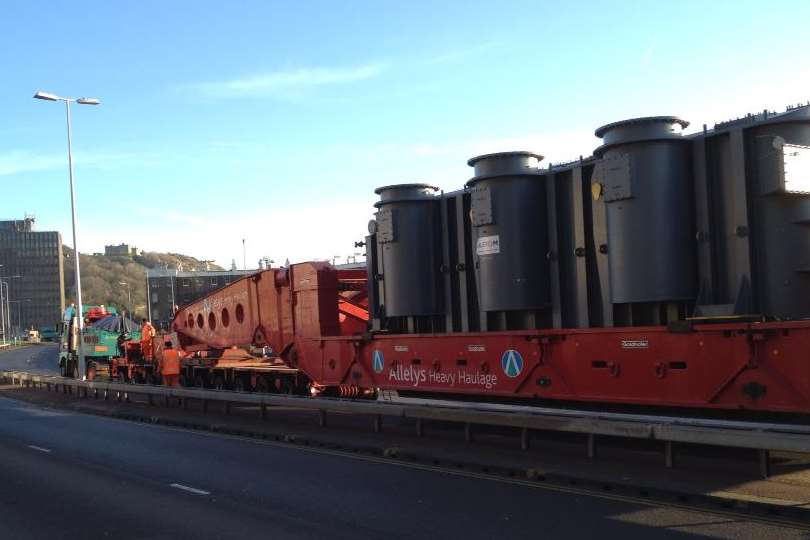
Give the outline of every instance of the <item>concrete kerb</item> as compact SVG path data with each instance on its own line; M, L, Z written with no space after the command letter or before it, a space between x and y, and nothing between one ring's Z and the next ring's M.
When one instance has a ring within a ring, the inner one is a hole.
M810 523L810 508L758 501L749 497L736 498L729 495L722 496L644 486L612 481L608 482L596 479L547 471L539 468L520 468L475 461L463 461L453 458L437 458L435 454L393 447L361 445L356 443L336 443L327 439L282 432L260 431L214 422L179 420L162 416L110 410L93 409L90 413L125 420L255 439L293 446L317 449L325 449L353 454L366 455L408 465L426 466L475 474L547 484L575 490L604 492L636 498L711 511L726 512L739 512L774 519L784 519L802 523Z
M127 399L130 393L146 396L151 403L154 397L161 397L166 407L174 400L186 405L188 400L200 400L206 413L209 402L222 402L227 414L232 404L257 406L264 418L268 407L278 406L311 411L317 414L320 425L327 426L329 413L361 414L371 417L375 431L382 430L382 417L401 417L415 420L417 436L424 434L425 420L458 423L464 426L466 438L472 442L474 425L486 425L516 428L520 435L521 448L529 448L532 431L553 431L584 434L587 438L588 457L596 458L596 436L605 436L664 441L665 464L672 467L674 461L673 442L754 449L760 451L760 470L764 477L769 473L769 458L767 451L775 450L810 453L810 426L731 422L725 427L722 422L713 422L712 427L699 426L687 419L653 417L649 422L641 415L627 415L631 420L616 419L617 415L605 418L593 413L576 417L570 413L518 413L432 405L411 405L332 398L311 398L307 396L274 395L191 388L176 388L95 381L79 381L74 379L12 371L2 371L2 377L20 385L33 383L40 387L45 383L77 396L87 397L90 389L96 397L101 392L106 398L112 394Z

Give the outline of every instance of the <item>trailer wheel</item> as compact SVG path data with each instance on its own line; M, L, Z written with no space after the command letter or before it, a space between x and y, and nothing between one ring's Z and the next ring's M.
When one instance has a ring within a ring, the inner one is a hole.
M270 390L270 384L265 376L259 376L256 380L256 392L263 393L268 393Z
M77 379L78 377L78 363L71 360L68 360L66 364L65 372L64 376Z
M290 380L285 377L278 377L275 381L275 385L277 393L290 395L294 393L294 386Z
M288 350L286 354L282 353L282 357L290 367L294 368L298 368L298 353L293 344Z

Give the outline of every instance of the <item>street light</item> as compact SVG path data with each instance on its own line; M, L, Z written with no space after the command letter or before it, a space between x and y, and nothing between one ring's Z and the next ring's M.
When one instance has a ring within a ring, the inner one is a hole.
M77 224L76 199L73 174L72 144L71 137L70 104L72 102L84 105L100 105L100 100L93 98L71 98L58 96L54 94L38 91L33 98L49 101L61 101L65 103L67 131L69 172L71 201L73 246L74 254L75 282L79 341L78 362L79 375L80 379L85 379L85 366L81 354L83 331L83 310L81 292L80 267L80 258L76 232Z
M11 318L9 294L9 283L0 279L0 302L4 303L3 309L5 314L3 318L3 330L4 341L8 341L8 335L11 331L12 324L11 323ZM5 287L5 295L3 295L3 287Z
M3 294L3 285L8 285L4 282L0 280L0 333L2 333L2 343L5 344L7 339L6 330L6 317L7 317L4 297Z
M18 308L17 311L18 316L17 319L17 333L20 334L22 333L21 316L21 303L30 303L33 301L30 299L24 299L20 300L9 301L11 303L16 303Z
M9 285L7 280L12 279L20 279L21 275L15 275L13 276L0 276L0 314L2 314L2 322L0 326L3 336L3 342L7 341L7 335L11 330L11 321ZM5 296L3 293L3 286L5 286Z
M131 299L131 291L130 284L127 282L119 282L119 285L124 285L127 287L128 297L128 302L127 309L131 311L132 300Z

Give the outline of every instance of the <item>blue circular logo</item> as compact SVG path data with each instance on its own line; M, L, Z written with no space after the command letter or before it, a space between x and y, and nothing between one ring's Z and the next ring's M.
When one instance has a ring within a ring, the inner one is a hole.
M384 369L384 357L382 351L376 349L373 354L373 359L372 366L375 373L382 373Z
M524 362L522 356L517 350L509 349L504 352L501 359L501 365L503 371L507 377L512 378L519 376L522 371Z

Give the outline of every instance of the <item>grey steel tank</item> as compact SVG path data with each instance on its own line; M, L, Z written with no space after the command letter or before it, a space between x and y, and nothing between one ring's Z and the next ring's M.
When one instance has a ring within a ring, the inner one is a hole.
M745 131L747 169L752 175L749 182L753 192L749 194L751 213L750 225L754 267L753 281L760 311L767 316L783 319L810 318L810 219L810 107L805 106L774 116L772 120L761 123Z
M696 297L695 243L690 142L680 134L689 123L671 115L625 120L600 127L595 133L605 143L593 153L603 159L597 166L593 181L594 197L603 199L606 206L608 263L609 267L611 300L613 304L686 301Z
M411 183L379 187L375 191L381 198L375 205L378 209L376 216L376 229L379 256L382 261L382 281L384 308L384 316L389 317L434 315L442 313L441 272L441 228L439 199L436 195L437 187L419 183Z
M546 192L544 177L537 164L544 157L530 152L505 152L478 156L469 160L468 165L474 167L474 177L467 182L471 195L472 251L475 255L480 307L482 311L539 310L550 305Z

